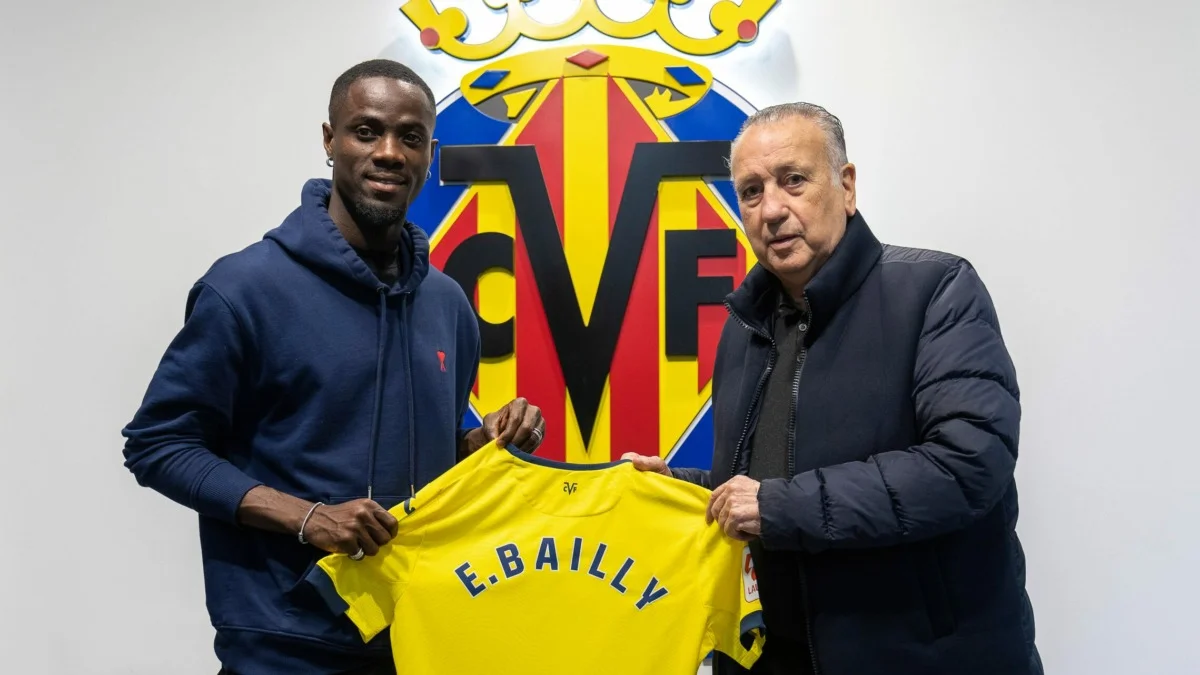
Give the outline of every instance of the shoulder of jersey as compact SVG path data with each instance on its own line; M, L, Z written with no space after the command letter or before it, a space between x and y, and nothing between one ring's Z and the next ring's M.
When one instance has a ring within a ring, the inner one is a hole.
M455 486L472 476L476 476L478 471L486 469L487 465L502 461L508 451L492 442L486 445L432 481L412 496L391 509L392 515L399 519L410 517L416 512L427 508L441 499Z
M658 499L669 500L684 508L694 508L697 504L702 508L707 506L711 493L707 488L685 481L655 473L634 471L635 479L634 483L643 494L652 495Z

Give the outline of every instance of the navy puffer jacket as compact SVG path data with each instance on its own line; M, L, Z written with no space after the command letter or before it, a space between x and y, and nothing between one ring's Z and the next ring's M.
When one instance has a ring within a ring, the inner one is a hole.
M1034 640L1033 613L1025 589L1024 557L1015 531L1018 503L1013 473L1018 454L1019 390L990 296L973 267L963 259L940 252L880 245L859 213L849 219L845 236L805 291L813 315L804 348L789 465L791 479L765 479L758 492L765 549L801 551L800 572L814 664L821 675L962 674L1041 675L1042 668ZM780 287L772 275L757 266L726 302L729 312L716 357L713 394L715 443L712 472L675 468L675 476L714 488L746 469L748 443L755 429L768 367L774 364L771 322ZM718 655L717 673L745 672Z

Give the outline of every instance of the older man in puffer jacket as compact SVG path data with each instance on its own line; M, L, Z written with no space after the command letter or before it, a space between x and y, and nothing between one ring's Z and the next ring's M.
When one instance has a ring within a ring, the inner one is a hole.
M713 385L714 452L712 470L670 469L660 458L625 455L641 469L661 472L714 489L708 512L732 536L751 542L767 633L766 649L752 672L824 675L969 674L1042 675L1042 665L1035 645L1033 612L1025 590L1024 556L1015 531L1018 507L1015 481L1020 410L1016 377L989 294L974 268L965 259L940 252L879 244L856 205L856 168L847 161L842 123L821 107L799 103L766 108L750 117L731 148L732 175L746 234L759 263L726 302L729 315L718 346ZM715 671L723 675L745 671L718 654Z

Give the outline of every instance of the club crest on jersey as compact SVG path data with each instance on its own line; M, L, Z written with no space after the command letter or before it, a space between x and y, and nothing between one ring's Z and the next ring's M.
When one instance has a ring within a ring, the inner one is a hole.
M737 217L735 196L728 174L729 143L753 108L691 57L715 55L756 39L760 22L778 0L720 1L709 16L716 35L697 39L678 30L668 10L676 0L655 0L646 14L635 21L618 21L604 14L593 0L583 0L572 17L554 26L533 21L517 0L484 0L490 8L506 10L504 29L488 43L466 43L469 20L461 9L437 10L429 0L409 0L401 8L428 49L462 61L484 62L461 78L460 89L438 104L433 178L410 209L410 219L430 231L431 263L458 282L474 305L481 335L481 366L470 397L474 415L496 410L519 395L537 403L548 423L538 456L580 463L610 462L629 449L662 455L675 465L708 467L712 449L711 382L716 346L726 315L722 300L741 282L754 259ZM588 25L613 42L560 44ZM669 48L659 51L620 42L654 34ZM521 37L549 44L532 52L506 54Z

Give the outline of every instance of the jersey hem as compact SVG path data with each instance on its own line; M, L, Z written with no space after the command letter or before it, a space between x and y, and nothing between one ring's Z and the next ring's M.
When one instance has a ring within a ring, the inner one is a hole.
M305 578L305 582L313 587L326 605L336 615L345 614L359 631L360 636L364 643L368 643L381 632L387 628L386 623L381 625L360 611L358 607L351 605L339 594L334 581L319 563L312 570Z
M334 614L341 615L351 608L348 604L338 593L333 581L325 570L319 564L314 566L304 580L317 591L322 600Z
M249 626L227 625L214 625L214 629L219 632L230 632L253 633L269 635L276 637L318 645L349 654L361 653L360 649L351 648L343 644L325 640L306 635L276 630ZM389 653L390 645L386 647L367 647L368 652Z
M741 653L733 657L738 664L747 669L751 668L761 655L765 639L762 631L765 626L761 610L756 610L743 617L739 628L741 645L743 649Z

